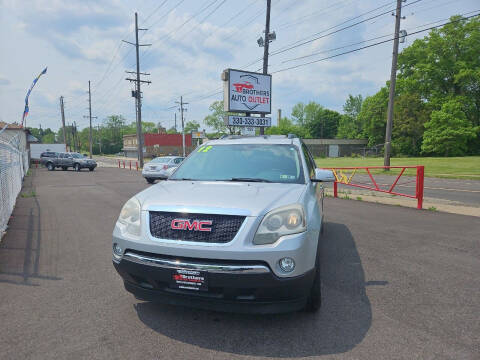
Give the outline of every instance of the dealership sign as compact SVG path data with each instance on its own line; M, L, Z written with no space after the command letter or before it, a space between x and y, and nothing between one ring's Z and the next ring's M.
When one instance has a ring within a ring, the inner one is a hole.
M271 113L271 75L267 75L239 70L227 69L222 74L222 79L224 82L224 110L230 112L237 112L259 114L267 114ZM263 126L261 125L253 125L256 126Z
M240 116L232 115L227 116L229 117L225 117L225 124L229 126L233 126L264 127L270 127L271 125L271 118L261 117Z

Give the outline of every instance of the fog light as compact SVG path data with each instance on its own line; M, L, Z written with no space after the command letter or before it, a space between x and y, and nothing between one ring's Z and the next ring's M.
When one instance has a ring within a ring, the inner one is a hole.
M119 243L114 243L113 246L113 255L115 259L120 260L122 256L123 251L121 247L117 244Z
M113 245L113 249L114 253L118 255L122 255L122 248L117 244L119 243L114 243Z
M288 273L293 271L295 267L295 263L293 259L289 257L285 257L285 258L280 259L279 263L280 267L283 271Z

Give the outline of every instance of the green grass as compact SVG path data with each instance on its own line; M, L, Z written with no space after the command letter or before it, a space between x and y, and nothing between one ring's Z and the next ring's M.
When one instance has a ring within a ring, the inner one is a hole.
M407 158L391 158L391 166L406 166L425 165L425 177L472 179L480 180L480 156L469 156L467 157L429 157ZM317 166L326 168L331 167L344 167L367 166L383 166L383 158L378 158L344 157L339 158L316 158ZM395 170L387 172L378 170L373 173L384 173L394 175L399 173ZM415 175L415 169L407 169L404 175Z
M36 195L35 191L32 190L32 191L25 193L21 193L20 196L22 198L28 198L35 197Z

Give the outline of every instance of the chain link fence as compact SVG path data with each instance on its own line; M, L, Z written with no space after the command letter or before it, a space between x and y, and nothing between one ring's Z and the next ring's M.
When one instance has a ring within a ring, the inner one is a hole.
M14 131L8 130L6 126L0 129L0 237L7 228L8 222L15 205L16 199L22 187L22 181L29 167L28 158L28 152L26 146L26 139L24 131L20 129Z

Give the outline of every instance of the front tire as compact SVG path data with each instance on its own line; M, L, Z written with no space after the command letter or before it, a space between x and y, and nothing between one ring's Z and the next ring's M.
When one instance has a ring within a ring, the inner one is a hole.
M55 169L55 168L52 163L47 163L47 167L48 171L54 171Z
M74 165L74 167L75 171L79 172L81 170L80 163L79 165L78 163Z
M320 237L319 242L317 246L317 252L315 268L315 275L313 283L305 307L305 311L313 313L319 310L321 306L321 285L320 262Z
M149 184L153 184L155 181L155 179L151 178L146 178L146 180Z
M89 168L89 171L94 171L94 168Z

